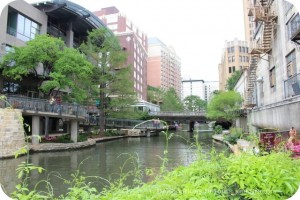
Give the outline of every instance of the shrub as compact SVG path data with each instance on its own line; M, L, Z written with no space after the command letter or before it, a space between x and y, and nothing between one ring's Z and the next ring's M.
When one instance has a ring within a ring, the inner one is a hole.
M216 125L214 128L214 133L217 134L221 134L223 130L222 126L220 125Z
M243 135L243 130L240 128L230 128L230 134L225 136L224 139L226 141L227 141L232 144L236 144L238 139L240 139Z
M119 134L117 130L115 129L109 129L105 131L105 136L118 136Z

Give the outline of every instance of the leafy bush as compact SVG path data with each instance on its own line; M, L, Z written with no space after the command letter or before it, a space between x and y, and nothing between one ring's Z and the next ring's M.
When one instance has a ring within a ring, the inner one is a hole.
M210 161L200 159L188 167L180 167L169 173L161 180L157 180L151 183L146 184L141 187L131 189L125 188L115 191L106 190L105 194L99 199L159 199L161 200L178 199L247 199L260 200L265 199L267 200L286 199L292 196L297 190L300 183L300 160L292 160L288 154L282 153L272 153L272 154L260 157L248 154L243 154L240 156L231 156L227 158L222 155L213 155Z
M109 129L105 131L105 136L118 136L119 134L117 130L115 129Z
M216 125L214 128L214 133L217 134L221 134L223 130L222 126L220 125Z
M57 140L53 140L52 142L63 143L72 143L73 141L71 140L71 136L70 134L67 134L63 135L59 136L58 135ZM88 134L87 134L81 133L83 134L79 134L77 140L79 142L87 141L88 137Z
M230 128L230 134L225 136L224 139L224 140L229 142L231 144L236 144L238 139L240 139L243 135L243 130L240 128Z

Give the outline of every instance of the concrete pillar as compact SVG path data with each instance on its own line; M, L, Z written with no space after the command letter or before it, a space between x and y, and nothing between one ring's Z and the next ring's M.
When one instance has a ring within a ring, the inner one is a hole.
M69 25L69 30L66 31L66 39L65 43L66 41L66 46L70 48L73 48L74 36L74 32L72 30L72 21Z
M44 126L45 130L45 136L48 136L49 134L49 118L47 115L45 118L45 122Z
M39 144L39 137L38 137L40 134L39 135L40 131L39 133L40 129L40 117L38 116L33 116L32 119L32 144L34 145Z
M71 141L74 141L72 142L77 143L78 131L78 124L77 120L70 120L71 126Z

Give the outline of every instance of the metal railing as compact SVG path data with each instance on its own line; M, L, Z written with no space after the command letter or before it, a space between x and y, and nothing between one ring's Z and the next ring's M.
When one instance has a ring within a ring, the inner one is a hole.
M295 96L300 94L300 73L297 74L284 81L284 88L285 98L287 98Z
M19 96L15 95L6 95L7 97L7 102L4 103L4 107L11 107L17 109L21 109L25 111L28 110L28 111L45 112L52 112L61 114L72 115L83 117L86 115L87 111L87 107L81 105L69 103L54 104L52 108L47 99L32 98Z
M206 112L205 110L201 111L193 111L195 112L189 111L173 112L162 111L158 112L151 112L150 115L153 116L205 116Z

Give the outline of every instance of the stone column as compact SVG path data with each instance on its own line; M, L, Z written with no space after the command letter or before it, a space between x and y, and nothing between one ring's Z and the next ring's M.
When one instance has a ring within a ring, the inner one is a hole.
M33 116L32 119L32 144L35 145L39 144L39 137L37 137L41 134L39 134L40 128L40 117L38 116Z
M72 22L70 22L69 26L69 30L66 31L66 46L70 48L73 48L74 34L73 30L72 29Z
M45 137L49 135L49 118L47 115L45 118L45 126L44 124L45 132Z
M71 130L71 141L74 141L72 142L77 143L78 131L78 124L77 120L70 120Z
M5 109L1 109L0 107L0 158L5 157L13 157L15 152L25 146L25 141L24 130L22 122L22 115L21 110Z

